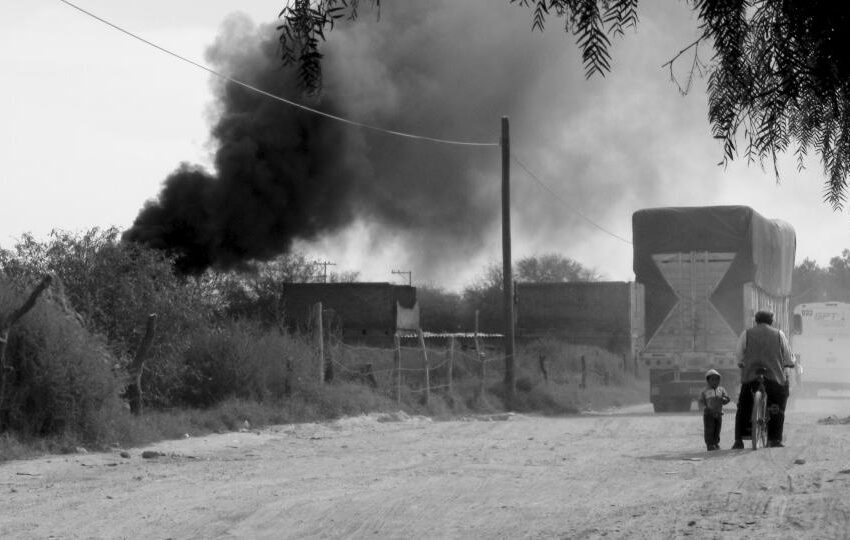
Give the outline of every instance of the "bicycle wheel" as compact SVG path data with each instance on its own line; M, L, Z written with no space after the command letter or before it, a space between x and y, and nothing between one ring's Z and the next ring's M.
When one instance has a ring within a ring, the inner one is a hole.
M752 449L763 448L767 447L767 397L765 393L759 390L754 393L752 416Z

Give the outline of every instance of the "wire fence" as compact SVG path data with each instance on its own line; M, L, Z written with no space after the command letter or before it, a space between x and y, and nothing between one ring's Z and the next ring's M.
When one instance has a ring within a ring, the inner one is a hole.
M455 399L461 396L477 399L487 391L489 385L502 379L506 356L501 349L483 345L475 346L464 340L449 337L428 340L396 337L391 345L380 347L346 343L337 336L328 336L324 347L323 382L342 380L368 385L375 391L399 402L412 398L427 404L434 393ZM637 376L637 365L625 356L604 353L593 347L569 346L569 352L561 351L557 353L536 351L532 348L518 353L514 367L539 382L549 382L560 387L573 387L578 391L621 384L626 376Z
M324 381L331 381L335 379L351 380L370 385L378 391L400 401L404 394L420 394L427 403L431 392L440 391L450 394L458 381L477 380L479 388L482 392L488 375L495 372L490 365L504 361L504 355L485 352L480 348L469 350L453 339L448 339L448 346L444 348L428 347L420 336L420 346L402 345L402 340L396 337L392 347L386 348L348 344L336 337L329 337L325 350L324 369Z

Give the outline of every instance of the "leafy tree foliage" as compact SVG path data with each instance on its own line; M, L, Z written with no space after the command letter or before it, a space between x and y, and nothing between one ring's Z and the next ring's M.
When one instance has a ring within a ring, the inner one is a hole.
M526 282L559 282L582 281L597 281L601 278L596 271L584 266L579 262L556 253L549 253L536 256L523 258L516 263L516 280Z
M325 40L325 31L333 28L335 22L340 18L356 19L360 4L359 0L288 0L279 15L283 22L277 27L280 32L281 55L285 65L298 65L299 79L307 90L315 93L321 86L321 60L323 56L319 51L320 43ZM380 0L372 0L372 5L380 8Z
M809 259L804 260L801 264L795 267L793 278L792 303L794 305L802 303L831 301L850 302L850 250L845 249L840 256L833 257L825 268L820 266L814 261Z
M478 311L479 330L486 332L500 332L504 329L503 316L503 297L502 293L503 275L501 263L494 262L487 265L480 276L463 290L462 297L463 307L462 312L466 321L466 328L471 329L474 323L475 312Z
M462 297L459 293L448 291L441 288L430 286L417 286L417 298L420 308L420 324L424 330L439 332L449 332L466 330L472 326L472 320L465 320L464 315Z
M6 430L28 437L50 435L75 436L86 442L104 443L109 430L102 418L122 410L118 397L119 380L113 372L114 357L108 350L104 339L87 331L79 321L68 313L55 296L51 300L48 289L9 334L5 362L3 401L0 405L0 438ZM20 307L32 290L30 285L23 286L21 279L11 279L0 272L0 313L7 314Z
M687 84L678 86L686 92L695 73L708 74L709 114L713 135L723 142L724 163L739 156L739 135L743 132L743 152L748 160L771 163L778 180L777 156L792 150L801 168L810 152L818 153L826 176L824 200L838 210L846 203L846 185L850 164L850 7L850 3L826 0L687 0L698 16L700 36L666 63L673 78L673 62L688 53L693 55ZM550 18L561 20L566 31L574 36L583 59L586 76L604 75L611 69L609 48L612 38L638 25L638 0L508 0L531 11L531 29L541 32ZM312 93L321 88L321 54L318 49L326 34L340 18L356 18L360 4L359 0L289 0L281 13L280 40L284 64L297 64L302 83ZM715 53L707 66L698 57L700 44L711 44ZM371 5L380 8L380 0L372 0Z
M143 377L146 395L152 402L167 403L180 375L181 365L177 358L189 331L208 324L210 312L200 285L180 278L174 273L173 261L159 251L136 244L120 242L120 230L93 228L81 234L55 230L44 242L28 234L23 235L11 250L0 250L0 270L8 277L20 282L37 278L49 273L58 278L48 292L89 330L106 337L109 348L118 360L121 368L125 368L141 340L147 315L156 312L159 320L157 333Z

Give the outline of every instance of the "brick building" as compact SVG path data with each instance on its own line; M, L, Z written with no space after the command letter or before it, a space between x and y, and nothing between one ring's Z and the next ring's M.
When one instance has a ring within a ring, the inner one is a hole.
M324 314L324 324L330 332L336 332L346 343L361 343L379 346L391 345L396 332L415 331L419 330L419 308L415 287L381 283L356 283L288 283L283 285L283 297L286 322L289 327L305 330L311 326L313 317L313 306L318 302L322 303Z

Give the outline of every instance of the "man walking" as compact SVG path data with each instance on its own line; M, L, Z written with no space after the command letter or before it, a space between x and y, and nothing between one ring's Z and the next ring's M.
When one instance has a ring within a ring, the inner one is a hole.
M741 372L741 388L738 400L735 424L735 441L732 449L744 449L742 437L750 431L751 414L753 402L753 393L758 386L757 376L760 369L765 371L765 387L767 395L767 404L770 411L768 425L768 445L772 447L782 447L785 407L789 395L788 380L784 368L794 368L794 359L786 337L782 331L773 327L773 313L769 311L758 311L755 315L755 326L744 331L738 341L736 355Z

